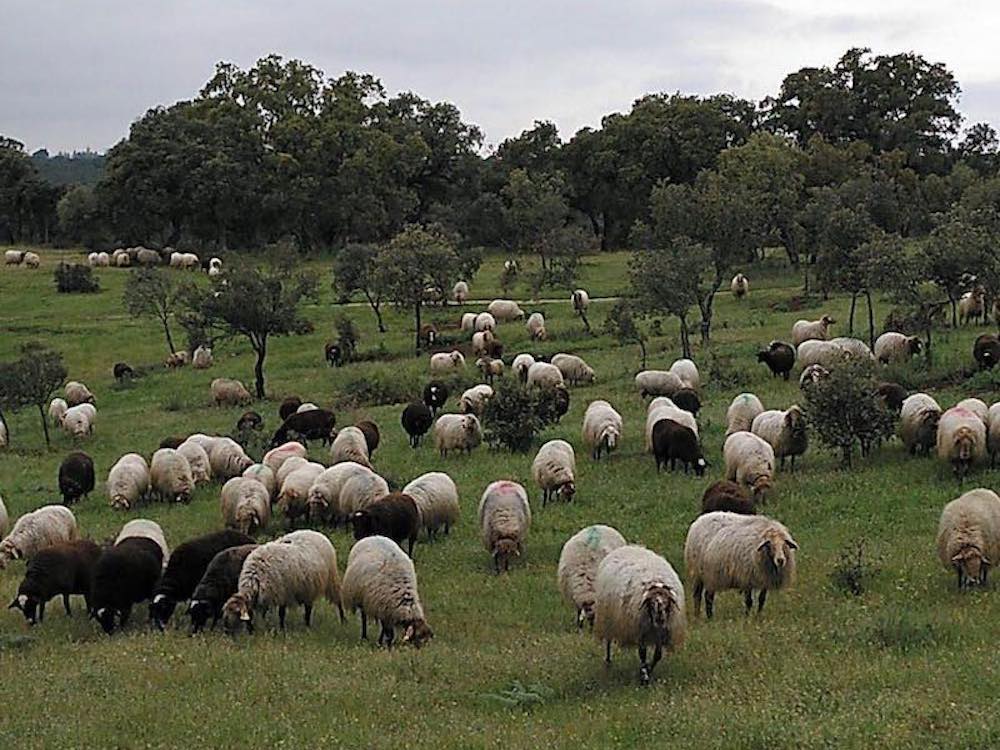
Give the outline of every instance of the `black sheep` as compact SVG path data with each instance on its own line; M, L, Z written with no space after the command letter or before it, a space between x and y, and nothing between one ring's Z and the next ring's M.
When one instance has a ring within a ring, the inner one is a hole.
M559 422L564 415L568 412L570 404L570 396L569 389L562 385L558 385L553 391L555 413L554 414L556 422Z
M973 350L973 356L980 369L992 369L1000 360L1000 338L995 334L982 334L975 339Z
M330 366L340 367L342 363L342 354L340 346L334 343L327 343L324 352L325 359Z
M887 408L894 414L899 415L901 411L902 405L908 394L907 390L897 383L889 382L883 382L878 384L877 389L878 396L882 398Z
M661 419L655 423L652 433L652 445L658 473L662 465L670 461L670 470L674 469L676 460L680 460L683 464L685 473L693 466L695 474L700 477L704 475L707 464L703 456L697 435L688 427L669 419Z
M772 341L767 350L758 352L756 361L766 363L772 373L772 377L780 375L784 380L788 381L791 372L795 364L796 354L794 347L781 341Z
M404 540L408 540L409 554L412 558L413 548L420 528L420 516L415 502L411 496L397 492L388 495L358 511L352 517L355 539L359 540L369 536L378 535L389 537L401 545Z
M213 619L213 628L221 616L222 607L228 598L237 591L239 578L245 558L259 545L251 543L227 548L217 553L210 561L203 575L191 595L188 613L191 619L191 632L196 633L203 629L209 617Z
M163 552L160 546L152 540L144 537L128 537L113 546L106 548L97 560L93 571L90 600L91 611L106 634L112 634L116 627L124 627L129 618L133 605L149 599L161 573Z
M93 461L89 455L83 452L76 451L67 455L60 465L58 476L58 482L64 504L71 505L82 497L88 495L95 487L95 471Z
M754 501L744 487L732 481L726 480L720 480L709 486L702 496L701 514L718 511L725 511L747 515L752 515L756 513Z
M701 403L697 394L693 389L687 388L681 388L675 392L671 399L677 407L696 416L701 408Z
M162 632L171 617L178 602L189 599L215 555L228 548L253 543L252 538L236 530L228 529L200 536L183 543L173 550L166 569L162 577L153 589L150 607L150 619Z
M431 381L425 387L423 391L423 401L431 411L432 415L436 415L437 411L443 407L449 396L449 391L448 387L439 381Z
M276 432L271 443L272 447L276 447L291 439L314 440L319 439L325 444L331 443L331 437L336 421L334 413L323 409L313 409L301 413L297 412L290 415Z
M187 440L186 438L181 436L168 436L160 441L159 448L167 448L176 449Z
M254 411L247 411L241 416L237 422L236 427L238 433L261 430L264 424L262 416L258 413Z
M135 374L133 369L126 363L122 362L118 362L113 367L113 373L115 380L121 383L127 378L132 378Z
M421 438L430 428L433 422L433 416L429 407L423 403L415 401L406 406L402 412L401 421L403 427L409 437L409 443L412 448L418 447Z
M380 432L377 424L370 420L363 420L356 423L356 427L363 433L370 458L380 444Z
M101 553L100 546L89 540L75 540L60 543L46 548L34 555L27 564L24 578L19 586L17 595L8 607L12 609L20 609L28 623L33 625L43 620L46 602L61 594L67 615L71 615L69 595L83 595L89 608L90 586L94 566Z
M295 414L297 410L303 403L299 397L295 396L290 396L283 400L279 407L279 417L283 422L288 419L291 415Z

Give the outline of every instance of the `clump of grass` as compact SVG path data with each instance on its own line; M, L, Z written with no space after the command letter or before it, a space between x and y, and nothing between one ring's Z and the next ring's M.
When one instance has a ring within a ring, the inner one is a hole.
M348 382L342 387L343 395L341 400L344 405L367 405L371 406L404 403L415 397L416 393L412 375L408 373L389 369L391 370L373 370L365 376Z
M879 648L897 650L905 654L921 648L938 644L943 634L927 619L907 611L906 610L882 612L868 628L868 641Z
M18 635L4 635L0 636L0 653L7 651L21 651L26 650L34 645L35 640L32 636L16 634Z
M172 394L162 402L161 407L164 412L177 412L182 411L184 407L184 403L180 395L176 394Z
M863 539L841 551L839 558L830 574L831 583L837 591L855 596L860 596L866 592L880 571L877 558L873 558L866 550L866 541Z
M495 702L510 708L526 708L542 704L548 700L554 695L554 691L546 686L539 683L524 684L515 679L509 688L493 693L484 693L482 697L491 702Z

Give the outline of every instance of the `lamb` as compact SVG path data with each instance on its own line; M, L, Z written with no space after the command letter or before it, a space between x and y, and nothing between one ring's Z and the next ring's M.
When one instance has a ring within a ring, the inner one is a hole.
M381 628L379 643L391 648L397 627L403 629L402 641L419 647L434 636L427 622L417 589L417 579L412 561L393 540L383 536L371 536L357 542L350 552L343 581L342 600L343 608L351 612L360 611L362 639L367 639L367 618L371 617L379 621Z
M496 299L491 301L487 308L488 313L494 317L497 321L507 322L524 318L525 314L514 300Z
M65 385L64 389L67 405L71 407L86 403L95 404L95 398L91 391L83 383L75 381L70 381Z
M436 416L438 410L442 408L447 401L450 394L448 387L441 382L432 380L424 387L422 395L422 399L425 405L431 410L432 414Z
M750 432L764 439L773 449L775 455L780 461L780 468L784 469L786 456L791 458L791 471L795 470L795 458L804 454L808 446L808 440L805 416L796 404L785 411L777 410L767 410L757 415L753 420Z
M449 451L464 451L469 453L481 444L483 435L481 426L477 417L472 414L459 415L455 414L445 414L437 419L433 428L436 448L442 458L446 457Z
M877 360L883 364L901 363L922 352L923 344L918 336L907 336L901 333L889 331L879 336L874 345L874 354Z
M983 421L984 424L989 424L989 415L988 417L989 408L985 402L977 398L966 398L956 404L956 408L963 408L972 412Z
M380 432L377 424L370 420L361 420L354 425L362 432L368 451L369 457L371 457L380 444Z
M972 466L983 461L986 455L986 426L982 419L970 410L960 407L953 407L942 414L939 421L936 442L938 455L940 459L951 464L960 483Z
M18 559L31 560L38 552L57 543L76 540L79 534L75 517L69 509L61 505L47 505L21 516L15 523L11 531L0 543L0 570L4 569L9 561Z
M528 317L525 326L532 341L546 340L547 334L544 316L539 312L534 312Z
M279 446L291 440L306 442L310 440L320 440L324 445L332 442L336 418L334 412L323 409L313 409L302 412L296 411L287 417L275 433L271 442L272 447Z
M294 456L304 458L308 455L306 449L300 442L290 441L282 444L277 447L272 449L265 454L262 460L263 464L276 474L286 460Z
M315 479L324 471L325 467L318 463L308 462L289 474L281 484L276 503L276 508L285 518L287 523L292 524L298 518L307 514L307 501L309 491Z
M1000 559L1000 497L994 492L985 488L978 488L965 493L945 506L939 522L937 538L938 556L945 569L956 570L959 590L986 583L988 571L994 560Z
M814 339L825 340L829 339L829 327L837 322L828 315L824 315L818 321L799 320L793 325L792 332L792 344L797 347L806 341Z
M105 549L97 560L93 570L90 607L93 615L107 635L125 626L129 618L133 605L151 598L153 588L159 579L168 555L162 531L155 522L144 519L136 519L126 524L111 547Z
M544 508L548 501L558 496L567 501L572 501L575 494L575 451L567 441L557 439L548 441L540 447L532 464L532 478L542 490L542 503Z
M678 459L683 463L685 474L691 466L698 477L703 476L707 465L698 441L697 433L672 419L664 418L657 420L654 424L651 436L652 451L655 458L658 474L661 467L669 461L672 472Z
M742 273L738 273L732 279L730 287L733 296L739 301L746 297L749 291L749 283L747 277Z
M582 431L582 440L584 445L590 449L590 453L593 460L599 460L602 452L609 456L612 451L616 449L623 435L623 421L621 415L605 400L595 400L588 405L584 415Z
M149 468L145 460L141 455L134 453L124 454L114 465L109 472L106 484L109 501L112 508L126 510L130 509L140 502L149 492L150 482Z
M192 357L192 367L195 369L207 369L212 366L214 360L212 350L209 346L201 345L194 350Z
M725 511L747 515L754 515L756 511L754 502L745 488L734 482L727 480L721 480L715 482L707 488L702 497L701 514L710 513L716 511Z
M150 484L151 494L162 501L189 503L194 489L194 482L190 466L186 458L176 449L158 449L153 455L150 467Z
M580 383L593 383L595 379L595 372L582 358L570 354L560 353L553 356L551 360L551 364L558 368L565 382L571 385L576 385Z
M271 516L270 495L265 485L259 481L246 477L238 477L227 480L220 493L221 512L224 524L228 528L238 530L241 534L251 536L268 526Z
M57 427L61 426L63 417L68 409L68 404L63 398L54 398L50 403L48 410L48 415L53 426Z
M497 326L497 322L494 316L488 312L481 312L476 317L474 325L474 331L478 332L485 331L495 332Z
M23 262L25 267L33 269L39 268L41 259L38 254L28 251L30 252L25 252ZM107 259L108 257L106 253L101 253L98 255L103 255L104 265L107 265Z
M421 516L414 498L404 493L396 493L388 494L354 513L351 520L356 541L371 536L386 536L401 546L404 540L408 540L408 555L413 558L413 546L420 530Z
M573 535L564 545L561 552L557 569L557 582L564 599L575 607L577 628L581 630L585 620L593 628L595 613L595 585L599 564L611 552L627 544L625 538L613 527L598 524L587 527Z
M752 427L753 420L765 410L759 398L754 393L741 393L734 398L727 410L726 417L727 423L726 438L736 432L744 431L749 432Z
M478 511L478 516L482 540L485 548L492 556L495 571L498 575L502 568L508 572L511 557L520 557L531 522L531 511L527 493L522 485L511 481L501 480L488 485L481 498Z
M919 451L926 456L935 445L937 437L938 427L942 412L941 408L931 396L925 393L916 393L906 398L901 407L898 431L903 444L911 455L915 455Z
M430 428L433 423L433 416L431 411L424 403L415 401L407 405L401 414L401 423L408 436L409 443L412 448L417 448L421 438Z
M462 414L473 414L478 417L482 417L485 411L487 403L494 395L494 389L489 385L481 384L465 390L459 400L459 409Z
M251 395L242 382L234 379L224 378L216 378L211 382L210 387L212 398L216 406L242 406L250 404L253 400Z
M212 476L224 481L239 476L255 462L245 452L242 446L232 439L222 437L216 439L208 453Z
M91 403L83 403L69 408L64 415L61 423L63 431L76 440L93 434L97 411Z
M745 486L750 490L756 502L762 501L766 493L772 489L775 458L773 449L766 441L750 432L739 431L733 433L726 438L723 450L726 469L726 478Z
M188 462L195 485L211 482L212 474L209 456L203 447L196 442L185 441L176 449Z
M203 576L192 593L188 610L188 614L191 619L191 633L196 633L202 630L210 615L213 619L213 629L221 617L223 604L237 591L239 578L245 559L259 545L255 544L245 544L226 548L216 554L209 563Z
M552 364L544 362L536 361L528 368L526 383L527 388L535 388L544 390L551 389L564 385L564 380L563 375L559 368Z
M689 582L693 590L695 615L699 614L703 592L707 619L713 616L715 593L732 589L743 591L747 615L753 607L753 591L759 591L758 612L762 611L768 591L785 589L795 581L797 545L785 525L768 517L716 511L702 515L691 524L685 544L685 567Z
M987 321L986 307L984 298L985 294L985 290L981 287L977 287L972 290L963 294L959 300L958 305L959 320L960 324L964 325L969 322L978 322L981 318L983 323Z
M973 350L973 357L980 369L992 369L1000 360L1000 338L995 334L982 334L975 339Z
M576 289L571 296L571 301L574 311L578 314L585 314L589 306L590 302L589 294L584 289Z
M664 558L641 546L626 545L610 551L598 565L595 588L594 636L605 643L605 662L611 664L611 643L615 642L624 647L637 646L640 663L640 682L645 685L650 683L653 670L662 657L663 651L674 652L684 644L687 626L684 589L674 569ZM652 660L647 661L647 648L653 646Z
M488 331L477 332L473 334L471 342L472 351L475 356L480 357L485 356L490 350L490 345L494 339L494 333ZM432 360L432 372L433 370L433 358Z
M441 352L430 355L430 370L431 374L447 374L464 369L465 365L465 359L461 352L454 350L450 352Z
M680 379L683 387L697 391L700 386L700 376L697 367L693 361L689 359L684 358L674 361L668 370Z
M277 483L275 473L266 465L262 463L250 465L243 473L242 477L255 480L262 484L266 489L269 498L275 497L277 489Z
M295 396L289 396L284 399L279 406L279 417L283 423L287 419L292 415L296 413L298 409L303 403L299 397Z
M326 469L315 478L309 489L306 502L307 506L307 518L314 523L336 523L346 517L340 508L340 497L342 490L348 479L359 474L370 475L375 474L369 468L353 462L344 462Z
M500 359L494 359L487 357L481 357L476 362L477 368L482 372L485 383L492 385L496 378L503 376L504 368L504 362Z
M402 493L413 498L418 510L422 527L426 530L428 539L432 540L442 526L446 535L450 533L450 527L457 523L460 513L458 490L453 480L444 472L429 472L413 480L404 487Z
M679 377L673 372L657 370L645 370L636 375L635 383L642 399L651 396L665 396L669 398L678 390L685 386Z
M190 360L190 355L185 351L180 351L176 352L172 352L166 359L164 363L165 367L172 369L186 366Z
M987 446L990 457L991 464L991 468L995 468L997 457L1000 453L1000 402L996 402L990 407L988 413L987 427L988 431L987 438Z
M332 444L330 451L330 461L331 465L346 461L352 461L365 466L371 467L368 449L364 434L357 427L349 426L339 432Z
M254 411L246 411L238 419L236 425L236 429L238 433L246 433L252 431L259 431L263 429L264 423L263 417L258 413Z
M86 497L95 487L95 474L94 463L91 457L85 453L77 451L68 454L61 464L58 473L58 483L64 504L71 505L82 497Z
M478 314L469 312L462 315L460 322L460 329L464 332L474 332L477 315Z
M71 615L69 596L74 595L83 595L89 608L90 586L93 568L101 552L97 544L89 540L75 540L57 543L38 552L27 564L24 578L19 585L17 594L9 606L10 609L20 609L30 626L43 621L46 603L57 595L61 595L67 616Z
M525 353L521 353L516 356L513 361L511 367L512 371L517 377L522 384L526 384L529 369L531 365L535 363L535 359L531 354Z
M796 351L794 347L786 343L776 340L770 342L767 349L757 353L757 361L765 363L771 371L773 377L780 375L787 382L796 360Z
M228 529L209 533L192 539L177 546L172 553L162 577L153 588L149 610L150 619L154 626L163 631L171 618L178 602L188 600L203 577L209 564L219 552L232 547L250 544L254 541L244 533Z
M113 367L113 377L119 384L124 383L126 379L132 379L135 375L135 371L126 362L116 362Z
M455 302L460 305L465 303L469 294L469 286L465 281L459 280L454 285L452 291L452 297Z
M324 347L324 359L330 367L340 367L344 362L344 357L340 346L336 343L331 341L326 343Z

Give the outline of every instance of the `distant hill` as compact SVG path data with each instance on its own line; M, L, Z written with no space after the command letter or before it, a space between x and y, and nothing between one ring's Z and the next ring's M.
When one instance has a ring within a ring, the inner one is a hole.
M41 177L49 183L60 186L75 184L92 185L96 183L102 174L106 157L102 154L90 151L75 152L71 154L61 153L51 156L47 150L41 149L32 154L31 158Z

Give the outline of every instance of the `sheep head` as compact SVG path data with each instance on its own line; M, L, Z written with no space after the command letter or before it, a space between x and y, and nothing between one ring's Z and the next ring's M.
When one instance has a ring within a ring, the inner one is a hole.
M199 632L204 626L213 609L210 601L201 599L199 600L191 600L188 608L187 613L191 620L191 633Z
M918 336L911 336L906 339L909 351L913 355L919 355L923 350L923 343Z
M39 601L34 597L20 592L12 601L9 605L7 609L17 609L21 610L27 622L32 626L36 624L38 620L37 616Z
M762 540L757 547L757 551L766 562L771 573L776 577L780 577L788 564L793 558L792 551L799 548L795 540L778 528L771 528L764 532Z
M835 319L828 315L823 315L820 321L824 328L826 328L836 323Z
M986 582L988 570L992 562L983 554L979 548L971 545L963 548L950 559L957 573L959 588L962 589L977 585L984 585Z
M619 431L614 426L610 426L604 430L602 439L605 448L609 452L615 448L620 437Z
M511 557L520 557L520 546L515 540L508 538L501 538L494 544L493 558L495 571L499 574L502 565L504 570L509 570L509 565Z
M764 501L766 494L772 490L773 486L772 479L768 476L763 474L756 477L752 482L750 486L755 504Z
M572 501L575 494L575 482L569 481L561 485L558 489L559 494L564 501L568 502Z
M404 643L408 643L412 645L416 648L420 648L425 642L433 638L433 632L429 625L421 618L404 623L405 627L402 639Z
M111 635L114 631L116 626L115 617L119 614L119 626L121 621L121 615L114 608L108 607L100 607L91 614L98 622L106 634Z
M693 468L695 475L699 477L703 477L708 466L706 459L700 454L693 464Z
M242 533L249 535L253 535L260 526L260 520L256 511L252 508L245 505L238 508L236 514L236 519L238 530Z
M664 636L665 645L669 645L669 622L672 614L677 605L673 591L668 586L657 584L650 587L645 594L641 606L642 612L647 621L647 626L650 631Z
M235 635L244 623L249 634L253 632L252 619L253 609L249 597L245 594L238 592L230 597L223 606L222 616L224 628L228 634Z
M150 620L156 628L162 632L165 628L176 607L177 601L163 593L155 595L150 604L149 609Z

